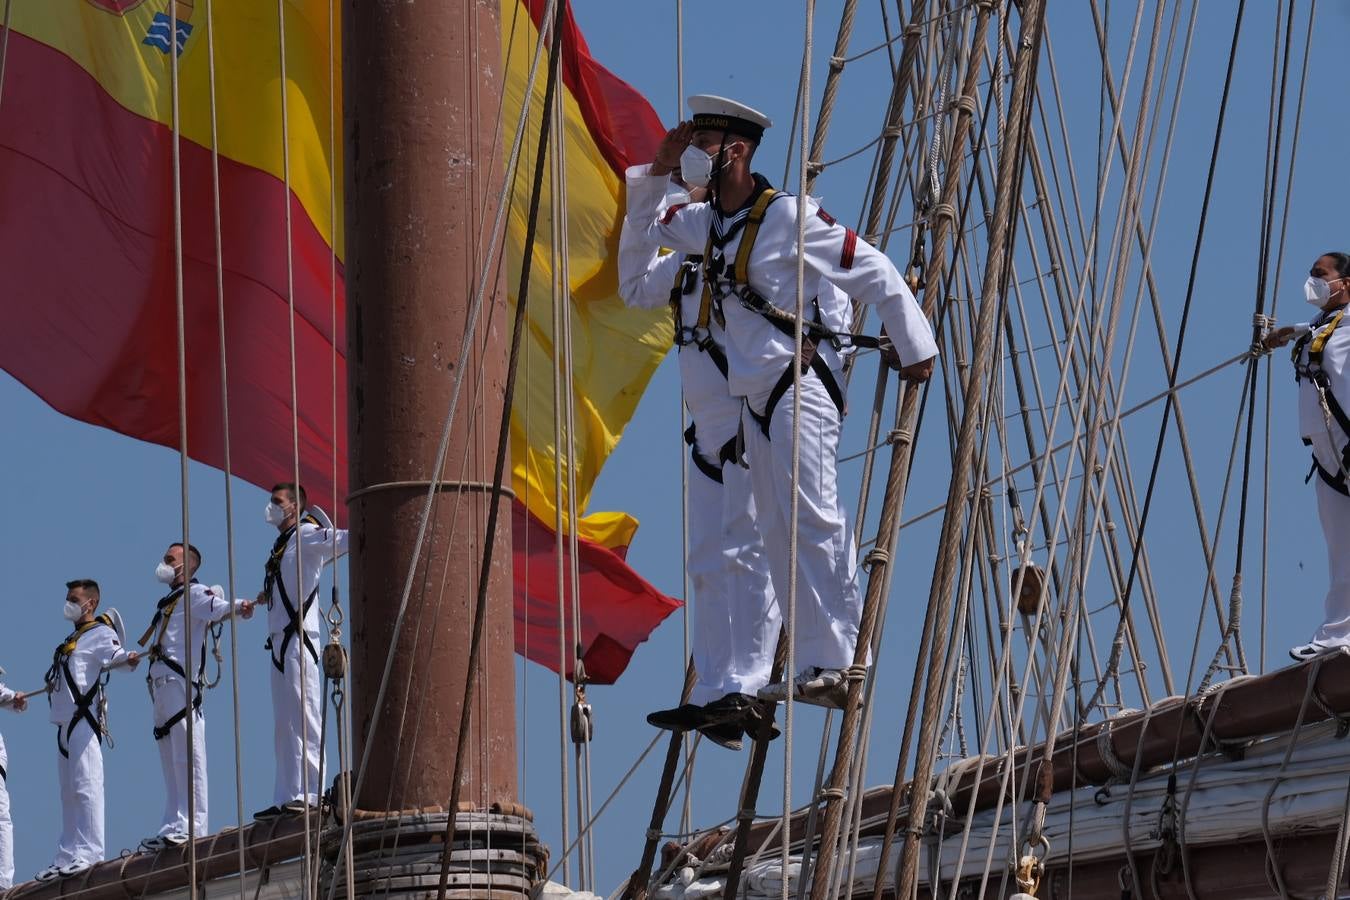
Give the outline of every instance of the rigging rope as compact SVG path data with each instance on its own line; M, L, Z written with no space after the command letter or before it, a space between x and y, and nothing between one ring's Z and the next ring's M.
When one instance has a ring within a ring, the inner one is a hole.
M1173 362L1168 372L1169 389L1176 384L1176 374L1179 370L1198 272L1200 254L1204 238L1233 75L1246 0L1239 0L1224 82L1199 219ZM1170 393L1165 404L1142 509L1124 593L1121 600L1120 621L1122 628L1132 599L1132 589L1139 570L1140 550L1155 492L1162 454L1174 401ZM1088 710L1095 706L1103 693L1105 682L1101 680L1086 704ZM1122 645L1118 640L1113 642L1108 670L1118 664Z
M215 260L215 278L219 340L221 393L222 461L224 479L224 505L226 532L227 570L227 587L230 610L229 616L231 661L230 670L233 728L236 822L239 829L244 828L243 774L241 730L241 710L238 671L238 630L234 599L237 595L235 583L235 558L233 520L232 470L228 366L224 293L218 122L217 115L213 0L205 1L208 84L208 106L211 136L212 211ZM246 869L246 853L243 843L238 844L238 864L241 875ZM240 900L247 900L243 877L239 878Z

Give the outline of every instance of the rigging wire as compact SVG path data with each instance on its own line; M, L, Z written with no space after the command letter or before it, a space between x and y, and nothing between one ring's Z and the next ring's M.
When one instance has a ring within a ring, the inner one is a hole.
M197 873L196 864L196 785L195 773L196 710L192 696L197 686L193 676L192 617L191 590L190 519L186 345L186 317L183 266L183 234L179 57L176 38L178 32L176 4L171 4L169 42L171 102L171 136L173 216L174 296L175 300L179 446L179 468L181 499L183 605L184 693L187 757L187 798L189 881L189 896L196 896ZM149 666L151 661L147 665L147 678L150 685Z
M238 670L238 629L234 599L237 595L235 583L235 554L233 526L232 468L227 341L226 332L221 201L219 170L219 141L217 109L213 0L205 0L207 59L208 105L210 125L213 233L215 258L215 279L220 361L222 457L227 564L227 586L229 605L231 699L232 703L236 823L241 832L245 824L243 793L243 755L241 735L241 709ZM238 865L241 875L246 869L246 852L243 841L238 841ZM239 880L240 900L247 900L242 876Z
M1224 82L1199 219L1173 362L1168 372L1168 389L1175 386L1185 341L1198 273L1200 255L1203 244L1232 81L1246 0L1239 0ZM1132 589L1139 572L1140 551L1157 484L1162 455L1174 402L1170 392L1165 403L1139 523L1124 593L1121 599L1120 624L1124 623L1133 594ZM1100 700L1106 683L1100 681L1086 703L1088 711ZM1114 640L1108 669L1118 664L1122 644Z

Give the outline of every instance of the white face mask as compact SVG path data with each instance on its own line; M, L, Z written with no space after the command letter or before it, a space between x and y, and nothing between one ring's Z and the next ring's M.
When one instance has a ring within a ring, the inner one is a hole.
M156 567L155 572L155 576L158 581L165 584L171 584L174 580L176 573L175 567L167 563L161 561Z
M63 613L65 619L74 622L83 617L83 610L81 604L68 600L65 603Z
M698 147L691 145L683 151L680 160L680 167L681 179L687 184L694 187L705 187L709 184L713 171L713 157Z
M1305 282L1305 296L1308 303L1320 309L1326 305L1330 297L1330 286L1326 280L1311 275Z
M265 520L267 524L274 526L279 526L285 521L286 515L284 510L277 504L269 502L265 511Z

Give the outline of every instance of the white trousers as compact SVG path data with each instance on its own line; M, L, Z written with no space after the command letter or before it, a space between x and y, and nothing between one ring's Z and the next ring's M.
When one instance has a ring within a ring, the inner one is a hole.
M320 741L322 698L320 669L312 657L304 648L303 641L298 634L288 645L284 659L284 674L271 665L271 682L274 716L276 768L273 803L279 806L297 800L303 800L316 805L324 787L320 783ZM282 634L276 633L271 636L274 647L281 647ZM318 637L310 635L317 647Z
M187 717L180 719L163 739L157 740L165 786L166 798L160 835L189 835L189 786L191 786L195 827L192 832L197 838L208 834L208 791L205 724L203 715L198 710L193 717L193 743L189 749ZM155 677L151 683L155 726L159 727L184 708L187 701L184 678L174 675Z
M695 599L692 652L698 677L690 701L702 705L731 693L753 694L768 683L780 619L768 567L768 561L757 525L749 472L735 462L721 466L716 457L724 441L735 437L735 419L730 436L715 435L705 444L701 432L698 443L704 459L722 471L722 484L705 475L692 461L687 463L689 547L687 565Z
M844 668L852 665L862 607L854 540L838 496L836 466L841 427L840 415L818 377L812 372L803 377L799 453L796 591L794 642L795 666L799 672L811 667ZM768 438L748 411L742 421L759 526L768 555L772 579L784 619L788 618L789 572L788 565L792 503L793 389L789 388L774 409ZM767 392L746 398L748 407L758 413L765 411Z
M58 725L58 752L57 761L62 813L62 830L53 864L58 867L74 864L91 865L104 860L104 793L103 762L100 742L87 722L82 721L76 724L68 740L64 737L66 725ZM64 746L69 756L59 752Z
M1346 552L1350 544L1350 498L1339 493L1324 483L1316 474L1314 478L1319 516L1328 550L1329 588L1325 598L1323 623L1315 632L1312 640L1334 646L1350 646L1350 553Z
M14 872L13 841L13 829L6 781L7 775L0 779L0 892L12 887ZM8 771L7 752L2 738L0 738L0 767Z

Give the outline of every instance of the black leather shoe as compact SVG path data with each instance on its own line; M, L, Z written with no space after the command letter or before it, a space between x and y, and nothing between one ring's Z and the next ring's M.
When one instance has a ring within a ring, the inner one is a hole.
M700 733L717 745L735 751L740 751L743 746L742 736L744 731L738 723L730 723L713 724L707 725L699 729Z
M679 731L686 731L695 730L708 723L704 714L705 707L694 704L684 704L675 708L656 711L647 716L647 722L653 726L664 730Z

